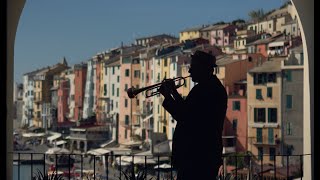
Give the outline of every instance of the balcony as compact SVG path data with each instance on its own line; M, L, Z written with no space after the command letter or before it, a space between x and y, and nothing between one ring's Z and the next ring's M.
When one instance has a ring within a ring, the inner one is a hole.
M263 137L257 138L258 137L254 138L253 139L253 144L256 145L268 145L275 146L280 144L280 138L271 138L264 136Z
M108 150L100 151L97 149L88 151L88 153L84 154L67 153L65 154L53 154L49 157L54 164L47 163L48 155L43 153L29 153L13 152L13 162L14 166L13 171L13 179L19 179L27 178L32 179L31 176L40 175L37 173L49 174L53 172L58 172L59 176L64 179L80 179L89 177L95 179L127 179L126 177L136 176L138 174L143 175L143 178L138 179L166 179L171 180L176 179L177 173L172 166L171 159L172 157L168 155L157 155L141 153L137 154L126 154L112 155ZM247 180L266 179L275 179L280 180L302 178L303 170L303 158L306 156L310 156L310 154L300 155L294 155L290 156L286 155L273 155L272 157L276 159L281 158L291 159L295 157L298 159L297 164L289 164L288 161L281 167L273 164L254 163L255 159L254 155L240 155L232 154L227 156L223 156L225 166L224 175L219 179L243 179ZM66 166L58 166L56 159L63 157L66 159ZM27 171L23 170L23 166L27 166L29 170ZM265 159L271 155L264 155ZM198 158L204 158L200 154ZM186 156L186 161L188 160Z

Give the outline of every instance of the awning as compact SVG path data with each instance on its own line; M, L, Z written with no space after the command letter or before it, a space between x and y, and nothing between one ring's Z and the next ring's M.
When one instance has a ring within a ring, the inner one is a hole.
M113 143L115 143L115 140L113 139L109 141L100 145L100 147L105 147Z
M144 119L143 118L143 122L145 122L151 118L152 116L153 118L153 114L152 114L148 116Z
M26 133L22 134L22 136L27 138L38 137L42 137L46 135L45 133Z
M57 139L61 137L61 134L59 133L51 133L54 134L46 139L50 141L50 143L52 143L52 141Z
M94 149L87 152L87 154L89 154L99 156L106 154L107 154L111 151L101 148L97 148L99 149Z
M57 146L62 145L67 143L67 142L63 140L60 140L55 143Z
M51 148L46 151L45 154L68 154L71 152L69 150L64 148L54 147L55 148Z

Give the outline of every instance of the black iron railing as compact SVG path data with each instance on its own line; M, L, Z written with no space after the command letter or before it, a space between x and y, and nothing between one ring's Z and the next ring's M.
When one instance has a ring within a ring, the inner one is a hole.
M14 152L14 180L20 180L28 178L36 177L39 172L45 175L53 173L57 174L64 179L104 179L109 180L130 179L168 179L172 180L177 178L177 173L172 166L171 156L163 155L151 156L153 155L114 155L110 154L100 155L66 154L53 154ZM256 156L249 154L230 154L223 156L224 164L224 172L220 179L238 180L243 179L247 180L260 179L286 180L299 178L302 179L303 175L303 157L311 154L293 155L262 155L263 158L260 159ZM26 166L30 168L29 173L22 169ZM134 178L129 177L136 176Z

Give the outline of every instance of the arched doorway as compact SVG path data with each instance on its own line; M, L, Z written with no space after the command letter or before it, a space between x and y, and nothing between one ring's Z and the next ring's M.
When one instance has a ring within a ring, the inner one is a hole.
M314 151L314 107L313 108L314 100L314 58L314 52L313 48L314 42L314 0L301 1L297 0L292 0L293 4L297 7L297 12L304 12L299 14L299 22L302 26L302 36L304 49L306 53L304 53L305 65L305 82L309 82L304 87L304 98L304 103L306 106L304 109L304 127L312 131L304 131L304 149L305 153L311 153L312 155L303 160L310 163L305 163L304 168L304 179L310 179L315 178L311 175L314 171L313 169L314 163L313 157ZM7 52L2 53L3 59L7 59L3 63L1 67L5 73L5 78L2 79L1 86L6 88L2 94L2 102L3 107L12 107L12 85L11 85L13 78L13 58L15 35L21 13L25 3L25 0L7 0L1 2L1 11L6 13L9 20L7 20L7 17L1 16L2 23L3 21L3 27L7 27L7 34L6 41L2 43L7 47ZM5 172L2 174L6 174L6 179L12 179L12 153L13 149L12 144L13 140L12 129L12 108L1 108L1 114L5 114L7 120L1 122L4 123L0 127L3 128L1 139L1 143L6 145L6 160L0 162L7 167Z

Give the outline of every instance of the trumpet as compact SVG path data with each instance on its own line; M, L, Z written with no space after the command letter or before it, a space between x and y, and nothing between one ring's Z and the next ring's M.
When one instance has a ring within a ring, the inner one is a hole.
M171 79L164 79L163 82L159 83L149 86L141 88L138 89L133 87L128 89L127 92L129 98L133 98L137 96L140 93L144 91L146 91L146 95L145 96L146 98L151 97L155 95L156 95L160 94L159 89L162 84L168 81L180 82L174 87L176 88L176 89L182 86L186 83L185 80L187 78L191 76L187 76L185 77L179 77ZM182 80L183 82L182 84L181 82ZM157 90L154 90L155 89ZM151 93L148 93L149 92Z

